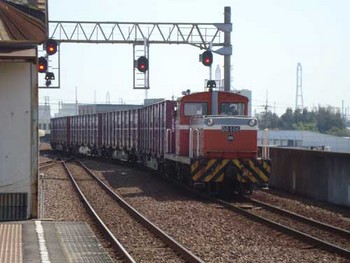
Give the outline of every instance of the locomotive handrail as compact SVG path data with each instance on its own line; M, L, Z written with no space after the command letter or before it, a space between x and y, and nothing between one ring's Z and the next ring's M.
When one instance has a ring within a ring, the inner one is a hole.
M191 127L189 130L189 157L192 158L193 156L193 130Z
M168 128L167 130L166 128L166 148L167 146L166 151L168 153L172 153L172 130ZM170 141L169 138L169 136L170 137ZM170 136L169 135L170 132ZM170 147L169 145L170 143Z
M263 133L263 137L262 154L262 158L267 159L269 159L269 131L268 129L264 129Z
M197 131L197 140L196 155L198 158L199 154L199 129L194 130Z
M190 128L189 141L189 157L192 158L193 156L193 136L194 132L197 132L197 140L196 151L196 155L198 158L199 154L199 130L198 128L194 129Z

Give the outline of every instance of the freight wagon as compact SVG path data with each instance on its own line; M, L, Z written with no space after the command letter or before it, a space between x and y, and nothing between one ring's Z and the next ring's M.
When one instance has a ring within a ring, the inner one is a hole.
M55 118L51 120L51 145L53 149L88 155L122 160L130 162L137 162L168 177L174 178L191 186L204 188L213 193L223 192L238 192L243 193L250 192L256 188L267 186L270 174L271 160L258 157L257 136L258 125L256 119L247 115L248 105L248 98L236 93L210 90L210 91L187 94L175 101L165 100L149 105L143 105L138 108L104 113Z

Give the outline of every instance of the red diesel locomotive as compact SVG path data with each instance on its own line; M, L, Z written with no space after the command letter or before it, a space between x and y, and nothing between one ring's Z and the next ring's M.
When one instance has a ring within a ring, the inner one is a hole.
M245 192L267 185L269 179L271 163L269 159L258 158L257 135L258 128L256 119L247 115L248 107L248 98L236 93L220 91L208 91L185 95L176 101L166 100L132 109L103 113L65 117L51 119L51 145L53 149L88 155L105 157L141 163L145 166L157 171L166 176L174 178L191 185L205 188L210 192Z

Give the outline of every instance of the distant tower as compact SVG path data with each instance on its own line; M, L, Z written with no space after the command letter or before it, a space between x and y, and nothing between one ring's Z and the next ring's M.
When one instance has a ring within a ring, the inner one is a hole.
M110 95L109 90L106 95L106 104L110 104Z
M220 89L218 90L222 90L222 88L223 84L222 86L221 72L220 65L218 64L216 69L215 72L215 76L216 86Z
M295 109L303 109L304 107L303 101L302 86L302 68L301 63L298 63L297 66L296 84L296 96ZM299 96L301 101L299 103Z

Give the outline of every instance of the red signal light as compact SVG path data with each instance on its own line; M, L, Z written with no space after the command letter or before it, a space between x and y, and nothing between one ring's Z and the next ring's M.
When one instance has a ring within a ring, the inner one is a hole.
M137 69L141 72L145 73L148 69L149 64L148 63L148 59L144 56L142 56L138 58L136 64Z
M57 51L58 44L56 40L52 39L48 39L46 42L46 51L48 55L54 55Z
M203 65L207 66L211 66L213 62L213 55L211 51L210 50L206 50L208 51L203 52L201 58Z
M38 72L41 73L45 73L47 71L48 67L48 63L46 58L44 57L40 57L38 60Z

